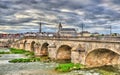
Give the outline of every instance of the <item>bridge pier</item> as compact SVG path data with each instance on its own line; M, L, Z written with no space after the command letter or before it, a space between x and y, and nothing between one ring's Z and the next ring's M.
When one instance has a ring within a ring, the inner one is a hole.
M79 56L80 63L85 65L85 55L86 53L84 52L80 52L80 58Z
M18 49L17 46L17 44L13 44L13 46L14 48Z
M34 52L35 56L40 56L40 45L38 45L36 44L34 48L35 49Z
M85 64L85 49L82 47L81 47L80 43L79 45L72 48L71 57L71 62L74 63L78 63Z
M50 44L48 47L48 54L49 52L48 57L49 57L53 60L56 60L56 53L57 55L56 45L54 44Z
M20 43L19 47L20 46L19 50L20 49L25 49L23 47L23 43Z
M24 50L31 51L30 46L31 48L30 43L26 43L24 47Z
M80 63L80 59L79 56L80 58L80 53L76 50L72 50L71 55L71 62L74 63Z
M85 52L81 52L77 50L72 50L71 55L71 62L74 63L78 63L86 65L85 64Z

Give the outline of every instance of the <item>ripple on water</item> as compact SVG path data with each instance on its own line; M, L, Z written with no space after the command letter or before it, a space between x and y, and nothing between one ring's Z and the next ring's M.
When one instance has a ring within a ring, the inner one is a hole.
M6 52L10 52L10 50L6 48L0 48L0 52L4 52L2 51Z
M37 74L40 75L44 75L44 74L48 75L53 72L48 73L50 72L48 71L52 71L50 70L54 69L55 65L54 63L47 64L47 65L43 63L37 62L33 62L35 63L15 63L3 65L4 64L0 65L1 69L0 67L0 75L3 74L4 75L8 74L6 75L16 75L16 73L19 73L17 75L25 75L27 74L30 75L28 74L33 75ZM50 64L50 68L49 66ZM53 75L52 73L51 75ZM32 74L33 73L35 74Z
M79 70L75 70L68 73L60 74L58 75L100 75L100 73L96 73L96 72L91 73L90 71Z
M53 75L53 73L52 72L50 72L50 70L44 69L44 67L41 67L41 66L37 65L37 63L34 63L33 65L31 62L30 64L26 64L26 65L24 64L19 65L19 64L15 64L15 66L13 64L7 65L6 66L4 65L4 66L0 66L0 67L6 67L2 69L2 70L0 69L0 73L4 74L4 75ZM32 65L31 64L32 64ZM45 66L45 65L44 65Z
M9 60L19 58L26 58L25 55L21 54L1 54L0 60Z
M9 64L8 60L0 60L0 64Z

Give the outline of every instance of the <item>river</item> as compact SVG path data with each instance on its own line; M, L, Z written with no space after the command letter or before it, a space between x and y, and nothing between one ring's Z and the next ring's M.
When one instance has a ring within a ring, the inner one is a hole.
M37 62L22 63L9 63L8 61L12 59L19 58L25 58L27 57L21 54L0 54L0 75L101 75L100 73L96 72L93 70L77 70L66 73L58 73L54 71L54 69L58 64L54 62L49 63ZM8 49L0 49L0 51L6 51L6 52L10 50Z

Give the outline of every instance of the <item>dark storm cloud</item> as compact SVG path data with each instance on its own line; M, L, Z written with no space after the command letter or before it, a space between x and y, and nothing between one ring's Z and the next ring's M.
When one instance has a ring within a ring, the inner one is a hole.
M39 25L40 20L44 26L43 25L43 30L46 31L55 31L55 28L59 26L57 26L59 22L62 22L65 27L67 26L78 28L80 31L81 29L81 24L84 23L87 30L94 32L93 29L100 29L97 31L102 32L108 25L108 24L113 26L113 29L117 28L115 32L119 32L118 31L117 29L120 28L119 24L120 18L120 10L119 5L120 7L120 1L118 0L0 0L0 25L3 26L16 26L15 32L17 31L16 29L19 29L18 32L35 31L39 30L37 29ZM1 29L1 32L14 32L14 30L10 27L7 28L10 30Z

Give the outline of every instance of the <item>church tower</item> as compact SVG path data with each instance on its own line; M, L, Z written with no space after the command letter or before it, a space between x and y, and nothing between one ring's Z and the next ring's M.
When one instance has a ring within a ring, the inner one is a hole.
M61 21L59 24L58 30L59 32L62 28L62 26Z

